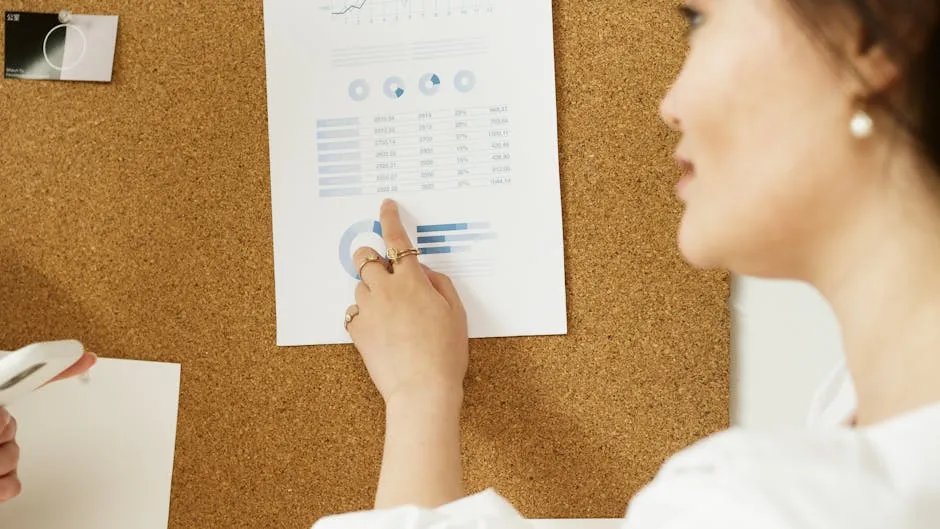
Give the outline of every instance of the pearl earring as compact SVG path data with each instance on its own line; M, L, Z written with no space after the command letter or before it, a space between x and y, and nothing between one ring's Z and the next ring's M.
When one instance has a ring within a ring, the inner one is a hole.
M855 138L862 139L870 137L873 132L874 124L872 119L869 114L862 110L858 110L853 117L850 123L850 129L852 134Z

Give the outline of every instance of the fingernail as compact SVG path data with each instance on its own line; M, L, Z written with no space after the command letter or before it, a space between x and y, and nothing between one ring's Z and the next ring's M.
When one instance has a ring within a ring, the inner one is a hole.
M8 411L4 408L0 406L0 430L3 430L10 422L12 417Z
M396 204L394 200L389 198L383 200L382 206L385 207L395 206Z

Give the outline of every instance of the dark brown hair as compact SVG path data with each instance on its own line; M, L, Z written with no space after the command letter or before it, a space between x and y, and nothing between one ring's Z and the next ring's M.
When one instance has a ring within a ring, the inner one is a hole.
M940 25L937 18L940 13L940 0L784 0L800 21L805 23L815 36L828 43L826 30L834 27L841 17L850 17L854 29L857 24L860 52L879 45L899 69L901 98L887 98L885 94L872 94L868 104L880 106L904 128L914 140L935 173L940 177ZM829 45L830 52L837 49ZM835 55L836 60L846 58Z

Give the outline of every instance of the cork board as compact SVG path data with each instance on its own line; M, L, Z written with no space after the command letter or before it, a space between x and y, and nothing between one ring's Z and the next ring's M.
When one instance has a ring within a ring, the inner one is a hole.
M275 348L273 264L266 127L263 21L260 2L156 2L77 0L66 7L77 13L118 14L121 18L113 83L102 84L0 80L0 194L0 349L38 340L75 337L103 356L182 363L182 382L170 527L307 527L324 514L370 507L379 468L383 430L381 402L352 346ZM570 333L561 337L473 340L463 423L466 478L470 493L492 485L529 517L621 517L631 494L648 481L669 454L729 424L730 318L727 309L728 279L724 273L695 271L683 263L674 244L681 209L672 192L677 173L669 158L675 139L658 121L657 104L680 67L684 45L682 29L670 6L654 0L558 1L554 5ZM55 12L66 6L55 2L7 0L3 9Z

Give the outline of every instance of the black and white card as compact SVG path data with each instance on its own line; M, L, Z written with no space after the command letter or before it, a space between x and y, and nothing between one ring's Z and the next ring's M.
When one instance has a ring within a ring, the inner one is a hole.
M50 80L111 82L118 24L118 16L67 14L64 22L59 13L12 12L7 10L4 14L5 32L5 54L4 77L9 78Z

